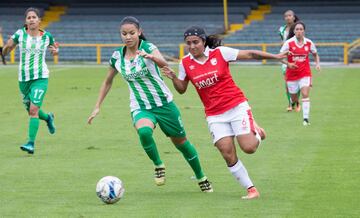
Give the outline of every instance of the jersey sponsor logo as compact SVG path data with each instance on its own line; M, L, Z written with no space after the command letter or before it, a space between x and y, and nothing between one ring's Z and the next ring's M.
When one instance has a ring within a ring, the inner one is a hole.
M306 61L306 59L307 55L296 55L292 56L293 63L294 62L302 62Z
M25 48L24 50L25 52L31 54L29 55L35 54L39 54L44 52L44 49L29 48Z
M136 73L132 73L124 75L123 75L126 80L129 81L135 81L137 77L138 78L143 77L151 73L150 72L148 69L149 68L144 68L140 70L135 72Z
M216 65L217 63L217 59L216 58L212 58L210 61L212 65Z
M214 73L213 76L210 77L206 79L201 80L195 83L195 86L199 89L206 88L214 85L215 84L219 81L218 77L216 73Z

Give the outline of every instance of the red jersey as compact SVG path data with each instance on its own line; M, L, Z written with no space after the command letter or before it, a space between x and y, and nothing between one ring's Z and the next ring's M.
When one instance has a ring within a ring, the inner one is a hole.
M311 40L304 37L304 40L303 45L300 46L295 36L294 37L286 41L283 45L280 51L281 52L288 51L292 52L288 55L288 59L287 57L289 63L295 63L299 67L296 69L291 69L287 68L286 73L286 81L293 81L298 80L305 77L311 77L311 71L310 67L309 54L312 53L318 53L314 44Z
M204 53L207 57L206 61L202 63L193 58L193 57L190 53L182 59L179 68L179 80L190 80L195 87L205 108L205 112L206 116L209 116L221 114L231 109L241 103L247 100L242 91L235 83L232 78L229 67L229 62L236 60L239 50L221 46L214 49L206 48Z

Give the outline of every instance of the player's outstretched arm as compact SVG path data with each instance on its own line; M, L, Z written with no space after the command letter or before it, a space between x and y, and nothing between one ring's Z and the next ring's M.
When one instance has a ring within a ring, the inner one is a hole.
M93 119L97 116L100 111L100 109L101 105L109 91L111 89L114 77L115 76L117 72L115 68L110 67L107 75L104 81L103 82L101 87L99 91L99 95L97 101L93 110L91 114L88 119L88 124L91 124Z
M182 80L178 79L173 69L172 69L168 66L166 66L162 68L162 71L163 75L167 77L172 80L173 84L174 87L179 94L182 94L186 92L188 85L189 80Z
M13 39L9 38L9 39L3 48L2 53L5 56L9 53L14 49L15 49L16 45L17 45L14 41Z
M282 59L287 57L287 53L285 53L273 54L261 51L255 50L239 50L237 57L237 60L248 59L254 59L258 60L265 59L276 59L280 61Z

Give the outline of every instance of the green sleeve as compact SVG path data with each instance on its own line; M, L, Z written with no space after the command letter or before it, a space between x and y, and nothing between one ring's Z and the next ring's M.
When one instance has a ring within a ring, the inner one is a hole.
M20 34L22 30L18 30L12 35L11 39L13 39L14 43L19 44L19 40Z
M51 33L47 32L49 39L49 45L54 45L55 44L55 40Z
M154 50L158 49L153 43L147 42L145 40L144 45L144 47L143 48L145 52L151 54Z

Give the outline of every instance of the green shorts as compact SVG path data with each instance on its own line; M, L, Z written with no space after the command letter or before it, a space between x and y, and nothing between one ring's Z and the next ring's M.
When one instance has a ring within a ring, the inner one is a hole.
M132 112L131 113L134 126L139 120L144 118L152 121L155 126L158 123L161 129L167 137L185 137L186 135L184 127L182 122L180 113L175 103L171 102L168 104L163 106L148 110L139 109Z
M39 107L41 107L42 104L47 90L48 84L48 79L35 79L37 80L32 80L25 82L19 82L19 86L22 97L23 103L25 106L27 110L30 106L30 102Z

